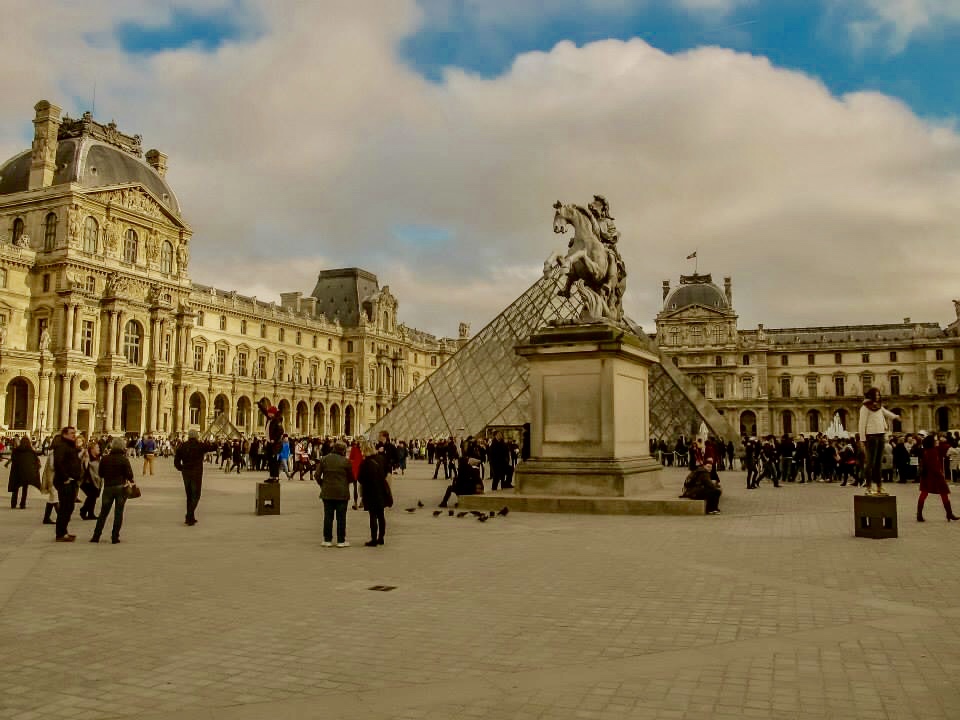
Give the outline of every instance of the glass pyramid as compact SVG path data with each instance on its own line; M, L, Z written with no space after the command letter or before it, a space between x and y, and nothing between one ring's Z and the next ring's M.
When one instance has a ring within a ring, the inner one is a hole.
M374 438L380 430L389 430L391 437L402 439L478 435L488 426L520 426L530 420L527 361L515 354L513 347L553 321L568 321L580 317L582 303L574 296L568 299L557 296L563 272L558 270L535 283L370 429L369 436ZM650 425L652 437L674 441L681 433L688 437L694 436L703 421L714 434L729 438L731 431L725 420L668 359L661 357L661 363L650 368ZM627 321L654 354L661 353L639 327Z

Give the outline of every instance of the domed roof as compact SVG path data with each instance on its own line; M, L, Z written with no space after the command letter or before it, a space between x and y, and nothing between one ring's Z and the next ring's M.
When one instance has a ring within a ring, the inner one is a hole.
M719 309L729 309L729 304L723 291L717 286L712 283L710 275L701 275L681 279L681 284L669 294L664 303L663 311L673 311L696 304Z
M58 143L56 157L56 169L52 184L76 183L89 188L105 187L133 183L140 184L151 192L165 207L176 215L180 215L180 208L175 194L165 180L148 164L122 149L88 136L61 139ZM27 150L9 160L0 167L0 195L22 192L28 190L31 160L31 151Z

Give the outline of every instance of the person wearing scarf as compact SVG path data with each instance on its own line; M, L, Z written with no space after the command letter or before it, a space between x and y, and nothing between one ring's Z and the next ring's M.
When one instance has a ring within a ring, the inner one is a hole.
M898 420L899 416L882 407L881 396L878 388L872 387L866 391L860 410L858 428L858 433L861 440L865 441L866 447L865 472L866 482L866 494L884 495L882 488L881 471L884 442L887 429L886 419Z

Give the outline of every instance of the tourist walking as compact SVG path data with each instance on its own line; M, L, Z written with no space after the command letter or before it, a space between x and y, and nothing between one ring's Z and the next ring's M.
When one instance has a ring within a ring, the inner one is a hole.
M97 520L96 503L101 495L102 482L98 472L100 457L100 446L92 439L84 448L82 440L78 438L78 444L81 448L80 453L82 471L83 475L80 490L84 493L85 497L79 512L81 519L86 520Z
M58 444L62 442L62 438L59 434L54 436L49 445L49 450L46 457L41 476L41 492L46 498L45 510L43 520L43 524L56 524L52 517L53 510L58 510L59 504L59 500L56 489L53 484L54 472L54 463L55 451ZM43 445L47 447L47 441L45 440Z
M156 454L156 441L149 432L142 440L141 450L143 457L143 466L142 475L154 475L154 461Z
M385 521L384 512L386 507L391 507L393 503L392 495L384 467L384 455L378 452L379 449L365 442L362 449L363 457L357 477L361 490L364 509L369 513L369 519L371 538L364 546L371 547L384 544L385 528Z
M357 480L359 477L360 466L364 458L364 453L358 441L354 440L351 444L349 458L354 479L353 488L353 509L358 510L358 499Z
M28 489L31 485L40 489L40 460L32 445L30 438L24 435L11 453L10 462L10 474L8 482L8 490L11 494L11 509L18 508L17 498L19 493L19 509L25 509Z
M196 510L201 496L204 456L209 449L199 441L199 432L192 428L188 433L188 440L177 449L174 459L174 466L182 475L186 498L186 506L185 525L192 526L197 523Z
M333 523L336 518L337 532L337 547L342 548L349 547L350 543L346 539L346 514L349 497L349 484L354 480L350 462L345 456L347 447L340 441L334 443L332 452L326 455L319 461L315 477L321 488L321 498L324 507L323 530L323 539L322 546L329 547L333 545Z
M928 494L939 494L946 513L947 522L960 519L953 514L951 504L948 496L950 491L945 479L943 468L943 460L946 456L949 445L945 442L938 443L935 435L931 434L924 437L923 442L920 482L920 493L917 508L917 522L925 522L922 513L924 504Z
M78 449L76 445L76 428L67 425L61 432L61 441L55 445L53 463L53 485L57 492L58 502L56 525L56 542L75 542L76 536L68 533L68 527L75 505L82 471Z
M887 430L887 419L894 420L900 420L898 415L882 407L881 396L878 387L872 387L865 392L859 415L858 432L860 440L865 440L866 446L864 474L867 494L883 495L881 474L884 443Z
M121 437L111 440L110 451L99 463L99 473L102 483L102 493L101 510L90 542L98 543L111 510L115 506L112 530L112 544L120 543L120 532L123 522L127 484L133 482L134 476L131 464L125 453L125 443Z

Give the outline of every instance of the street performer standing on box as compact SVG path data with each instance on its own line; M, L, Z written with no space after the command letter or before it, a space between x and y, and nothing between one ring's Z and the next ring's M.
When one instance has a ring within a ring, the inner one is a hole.
M282 447L282 439L284 435L282 416L276 406L269 406L263 398L257 405L266 418L266 441L261 451L266 455L268 464L268 483L279 483L280 462L279 457Z

